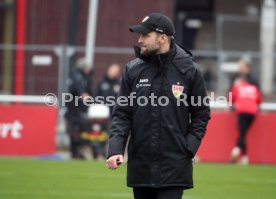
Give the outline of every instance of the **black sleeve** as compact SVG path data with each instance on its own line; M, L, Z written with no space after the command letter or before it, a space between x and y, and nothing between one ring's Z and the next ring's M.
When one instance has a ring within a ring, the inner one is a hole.
M112 123L110 131L109 143L108 152L108 157L115 155L121 154L122 155L124 154L125 146L130 132L132 120L132 108L128 102L127 104L129 105L123 105L117 102L112 113ZM118 94L118 99L123 97L129 99L128 96L130 96L131 90L130 82L129 80L127 66L126 68L122 75L119 93Z
M203 78L201 73L198 68L196 68L192 75L191 80L192 89L191 90L191 97L195 98L194 99L193 102L194 101L196 105L191 104L191 100L190 98L189 102L190 122L187 137L187 148L190 153L190 156L193 157L196 153L200 145L201 141L205 134L207 124L210 118L210 112L209 101L208 97L206 101L207 94ZM207 101L209 103L204 103Z
M90 71L86 78L87 78L87 89L86 87L87 93L91 96L93 96L94 92L93 91L93 73L94 72Z
M102 79L97 85L95 94L97 95L95 96L102 96L103 95L102 92L102 88L101 90L102 84Z
M73 71L72 71L70 75L71 83L70 90L74 93L75 93L79 96L80 96L84 93L86 92L86 87L84 86L87 86L83 83L84 79L80 73L81 72L79 72L75 70Z

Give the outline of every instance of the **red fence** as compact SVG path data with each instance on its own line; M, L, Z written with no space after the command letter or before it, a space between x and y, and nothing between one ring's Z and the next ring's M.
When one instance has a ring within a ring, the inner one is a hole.
M229 161L231 151L236 142L238 131L236 121L236 117L235 113L229 112L212 112L212 118L209 123L207 133L197 154L201 161L207 162L225 162ZM247 139L248 147L248 153L249 159L251 163L263 163L276 164L276 143L275 145L276 137L276 113L267 113L263 112L258 114L254 123L248 133Z
M54 154L56 150L55 141L55 136L57 117L57 109L54 107L49 107L41 105L30 105L17 104L13 105L0 105L0 155L45 155Z

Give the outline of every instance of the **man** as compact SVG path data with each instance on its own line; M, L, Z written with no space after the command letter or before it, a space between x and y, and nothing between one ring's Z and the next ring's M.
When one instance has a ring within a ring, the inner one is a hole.
M130 99L130 103L126 106L118 102L114 109L109 145L107 164L108 168L113 169L117 169L124 161L123 155L128 137L130 136L128 148L128 158L127 185L133 189L135 199L181 199L184 189L193 188L192 171L192 159L197 151L206 130L206 126L210 117L210 110L208 104L202 103L206 95L206 91L203 79L198 67L192 60L191 54L186 50L182 49L174 43L173 36L175 32L174 27L171 21L167 16L157 13L152 13L145 17L141 24L130 27L130 31L141 34L138 41L139 45L135 47L136 59L128 63L123 73L118 98L123 97ZM152 95L156 96L151 100L151 104L143 105L140 102L139 97L144 96L148 97ZM164 99L165 96L170 102L163 106L160 99ZM178 103L180 98L185 99L186 103ZM131 105L131 98L136 97ZM195 106L191 105L196 103L201 105ZM192 95L194 99L193 103Z
M67 132L70 138L70 149L72 158L83 159L83 154L79 151L82 144L82 140L80 138L80 131L87 127L87 121L85 120L87 112L88 107L85 105L84 101L92 95L92 72L89 66L86 62L84 58L78 59L76 64L70 71L68 83L68 89L73 98L68 102L64 105L68 108L65 114ZM77 96L78 101L74 100Z
M116 64L111 64L108 68L106 73L99 83L97 87L97 91L95 95L104 97L104 102L107 103L107 97L111 96L114 97L114 100L117 96L119 91L120 83L119 85L120 81L119 81L121 74L121 69L120 65ZM110 110L110 113L112 113L114 107L113 106L109 106Z

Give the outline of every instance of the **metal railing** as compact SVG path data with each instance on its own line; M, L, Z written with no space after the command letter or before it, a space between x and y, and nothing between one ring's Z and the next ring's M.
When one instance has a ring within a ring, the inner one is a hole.
M45 104L47 105L47 103L51 103L53 99L53 96L51 95L40 96L30 95L0 95L0 103L18 103L16 102L25 103ZM229 109L230 107L228 103L227 102L221 103L223 102L219 102L211 101L210 103L210 107L213 109L217 110L222 109ZM261 104L260 105L260 110L263 111L276 111L276 103L271 103L265 102Z

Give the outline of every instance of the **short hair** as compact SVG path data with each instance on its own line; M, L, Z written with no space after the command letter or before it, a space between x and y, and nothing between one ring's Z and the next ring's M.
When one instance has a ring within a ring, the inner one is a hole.
M76 63L76 67L80 69L81 69L85 68L88 64L85 58L83 57L82 57L78 59Z
M159 36L164 35L166 35L168 39L169 43L171 43L171 42L174 38L174 36L170 36L165 34L159 33L157 32Z
M171 43L172 40L174 40L174 36L168 36L169 43Z
M252 58L250 54L244 54L240 59L239 61L243 61L245 63L249 66L250 66L252 62Z

